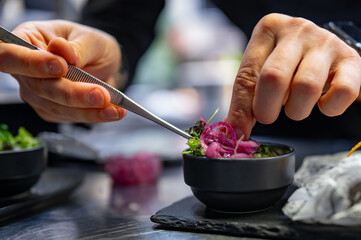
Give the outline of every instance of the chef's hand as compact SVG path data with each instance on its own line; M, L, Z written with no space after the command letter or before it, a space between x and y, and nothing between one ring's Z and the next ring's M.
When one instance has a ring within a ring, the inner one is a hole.
M342 114L359 95L361 80L361 59L357 52L342 41L337 36L305 19L278 14L271 14L262 18L254 29L250 40L245 51L244 56L234 83L230 108L226 120L234 127L238 138L243 134L247 140L256 121L266 124L273 123L278 117L283 105L286 115L292 120L301 120L307 118L316 104L322 113L328 116L336 116Z
M20 94L23 100L32 106L39 116L48 121L57 122L101 122L119 120L125 116L127 110L110 105L110 95L106 89L97 85L70 81L61 77L66 74L68 68L67 63L74 65L110 84L114 84L115 78L121 63L120 49L115 39L106 33L75 23L60 20L35 22L23 23L14 29L13 33L36 46L47 51L32 50L12 44L0 44L0 71L12 74L18 80L20 87Z

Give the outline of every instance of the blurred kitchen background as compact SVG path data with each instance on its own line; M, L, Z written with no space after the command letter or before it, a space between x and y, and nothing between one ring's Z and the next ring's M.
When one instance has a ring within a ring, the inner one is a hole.
M150 111L181 129L187 129L191 126L202 116L208 119L216 109L221 109L213 121L218 121L224 118L228 110L233 82L239 66L246 40L244 35L237 27L233 26L225 16L207 0L167 0L165 8L157 24L158 35L150 48L142 58L136 73L134 82L125 93L131 98ZM10 75L1 73L0 78L0 121L9 125L12 131L19 126L24 126L36 135L42 132L54 146L54 151L65 154L75 155L76 157L101 161L110 155L119 153L132 154L142 151L150 151L158 153L167 159L179 159L182 150L186 148L186 140L148 120L144 119L129 112L123 120L118 122L86 125L72 124L56 124L43 122L32 109L21 101L17 82ZM78 21L82 7L86 0L1 0L0 5L0 24L11 30L20 23L25 21L53 19L59 18ZM80 145L74 150L74 144L62 145L64 139L74 140ZM67 138L60 138L50 132L56 132ZM93 151L83 151L88 148Z

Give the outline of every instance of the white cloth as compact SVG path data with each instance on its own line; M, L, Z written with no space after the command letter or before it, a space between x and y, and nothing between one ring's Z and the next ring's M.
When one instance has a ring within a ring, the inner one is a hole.
M299 187L291 196L282 210L286 216L295 221L300 221L308 223L317 223L350 226L361 225L361 152L355 152L348 158L346 152L343 152L330 155L319 155L306 157L302 165L295 175L294 184Z

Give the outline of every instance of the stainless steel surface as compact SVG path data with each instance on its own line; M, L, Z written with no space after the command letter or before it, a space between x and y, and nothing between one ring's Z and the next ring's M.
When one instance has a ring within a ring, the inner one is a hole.
M118 106L122 107L132 112L150 120L164 127L185 138L190 140L191 136L189 134L183 131L164 120L158 117L141 106L132 100L123 93L97 78L78 68L72 65L68 65L68 71L64 77L72 81L77 82L83 82L95 84L99 85L107 89L110 94L111 98L111 103ZM19 45L35 50L41 50L33 45L18 37L2 27L0 27L0 40L6 43L11 43Z

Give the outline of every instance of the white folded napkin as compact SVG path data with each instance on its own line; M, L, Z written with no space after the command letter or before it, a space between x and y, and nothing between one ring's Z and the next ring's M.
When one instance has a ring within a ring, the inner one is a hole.
M299 187L291 196L282 210L286 216L295 221L300 221L308 223L317 223L350 226L361 225L361 152L354 152L351 156L347 157L347 151L330 155L318 155L306 157L302 165L295 175L294 184Z

